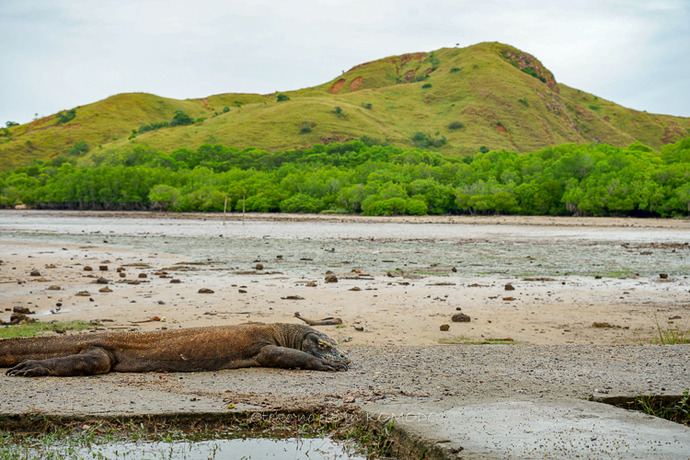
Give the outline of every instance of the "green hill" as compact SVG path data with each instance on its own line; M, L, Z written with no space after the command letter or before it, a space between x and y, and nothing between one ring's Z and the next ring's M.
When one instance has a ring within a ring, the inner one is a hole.
M496 43L484 43L464 48L445 48L429 53L416 53L390 57L362 64L320 86L277 94L222 94L200 99L178 100L140 93L122 94L0 131L0 169L26 165L36 159L45 160L60 154L82 155L85 151L104 153L127 150L137 145L149 145L169 152L182 147L194 149L205 143L226 145L240 148L255 147L271 151L363 138L403 147L417 146L435 149L446 155L457 156L475 153L483 147L525 152L563 143L604 143L616 146L625 146L637 141L656 149L690 135L690 119L636 111L556 82L554 77L535 57L507 45ZM190 116L190 124L146 130L173 121L177 110Z

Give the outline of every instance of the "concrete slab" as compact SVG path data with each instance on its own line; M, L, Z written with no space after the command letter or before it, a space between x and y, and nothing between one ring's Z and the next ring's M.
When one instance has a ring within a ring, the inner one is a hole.
M577 400L544 401L540 400L508 400L475 402L457 401L457 405L446 399L442 401L421 403L417 401L377 404L364 404L363 408L372 419L385 422L393 418L397 427L417 439L424 439L435 450L434 455L449 458L491 459L510 458L597 458L690 459L690 428L664 420L600 403Z

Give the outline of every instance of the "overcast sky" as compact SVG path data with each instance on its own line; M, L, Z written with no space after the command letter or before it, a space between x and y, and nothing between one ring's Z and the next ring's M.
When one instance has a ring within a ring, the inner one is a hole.
M539 58L558 81L634 109L690 117L690 0L504 0L365 0L288 0L0 0L0 127L8 120L23 123L65 109L94 102L120 92L147 92L171 98L194 98L229 92L269 93L319 85L360 63L398 54L494 41L510 44Z

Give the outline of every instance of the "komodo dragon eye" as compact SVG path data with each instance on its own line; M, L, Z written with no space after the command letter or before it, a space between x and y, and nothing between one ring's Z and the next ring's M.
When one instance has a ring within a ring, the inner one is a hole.
M320 348L327 349L327 348L331 348L331 345L324 341L319 340L318 344Z

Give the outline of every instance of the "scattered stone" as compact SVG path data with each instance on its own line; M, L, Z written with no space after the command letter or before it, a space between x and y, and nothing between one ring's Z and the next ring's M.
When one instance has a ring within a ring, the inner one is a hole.
M93 268L90 266L84 266L83 269L83 271L93 271Z
M452 316L452 322L470 322L471 318L467 315L463 313L457 313Z
M215 292L211 289L207 288L200 288L198 291L198 293L203 294L212 294Z
M17 306L13 307L12 311L19 314L23 314L27 315L30 314L34 314L35 312L30 310L29 308L20 306Z
M298 295L288 295L290 296L282 297L281 298L281 299L286 300L304 300L304 298Z
M607 322L593 322L592 325L593 328L620 328L620 327Z
M99 270L102 271L108 271L108 266L104 265L100 265L102 266L99 266Z
M174 279L176 278L170 280L171 285L172 284L177 284L181 283L181 280L179 279Z
M505 286L505 290L507 291L511 291L515 290L515 288L511 283L507 283Z
M660 279L668 279L668 274L664 273L660 273L659 275ZM33 273L32 276L34 276Z
M41 276L41 273L37 270L35 269L31 271L30 276L37 277Z
M61 287L57 285L52 285L45 289L50 290L61 290Z
M57 268L56 265L52 264L49 264L44 267L48 269L53 269Z
M99 292L104 293L114 292L107 286L100 289L99 288Z
M502 300L505 301L514 301L517 299L513 297L503 297Z
M75 296L79 296L88 297L90 296L90 293L87 291L80 291L75 294Z
M312 281L305 283L305 286L310 287L316 287L317 285L317 283L313 281Z
M444 332L449 330L450 329L450 325L446 324L442 324L440 327L440 331L444 331Z
M258 270L263 270L264 268L263 264L259 263L258 262L255 266L255 269Z
M244 289L239 289L238 292L244 294L245 294L248 292Z
M124 272L120 272L119 275L119 277L124 278L126 277L126 274Z
M337 283L338 281L338 279L336 275L331 273L326 275L325 280L326 283Z
M142 278L143 279L148 277L149 276L145 273L139 273L138 276L138 278Z
M107 279L103 277L99 277L96 281L97 284L107 284L110 282Z
M361 291L361 288L357 287L352 287L354 288L349 289L349 291Z
M364 332L364 328L365 327L361 326L355 325L357 326L353 326L355 330L360 332Z
M283 257L283 255L277 255L276 258L278 259L282 259Z

